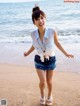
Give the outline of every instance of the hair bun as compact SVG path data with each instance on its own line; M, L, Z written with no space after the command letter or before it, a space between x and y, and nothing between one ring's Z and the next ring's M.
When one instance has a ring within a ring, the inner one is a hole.
M32 12L36 12L34 11L39 10L41 9L37 6L33 8Z

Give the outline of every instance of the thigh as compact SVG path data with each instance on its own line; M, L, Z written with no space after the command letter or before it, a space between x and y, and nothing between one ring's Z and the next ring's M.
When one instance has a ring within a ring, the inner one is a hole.
M44 71L40 69L36 69L40 82L45 82L46 78L46 71Z
M46 73L46 80L48 81L52 81L53 77L53 75L54 71L52 70L48 70Z

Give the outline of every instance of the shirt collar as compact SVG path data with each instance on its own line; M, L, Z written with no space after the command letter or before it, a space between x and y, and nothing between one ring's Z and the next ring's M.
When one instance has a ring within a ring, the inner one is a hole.
M39 38L38 29L36 31L36 39L38 39Z
M48 38L47 27L45 30L44 38ZM37 40L39 37L38 29L35 31L37 31L36 38Z
M47 27L45 30L44 38L47 38L48 40L48 36Z

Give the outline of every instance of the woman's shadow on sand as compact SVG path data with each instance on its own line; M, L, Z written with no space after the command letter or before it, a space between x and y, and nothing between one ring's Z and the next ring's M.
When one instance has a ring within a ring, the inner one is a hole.
M47 105L42 105L38 103L34 106L49 106ZM51 104L53 105L49 105L52 106L58 106L58 104L56 103Z

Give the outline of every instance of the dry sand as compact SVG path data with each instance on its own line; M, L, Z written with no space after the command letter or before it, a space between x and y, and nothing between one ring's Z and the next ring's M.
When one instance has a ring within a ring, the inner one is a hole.
M35 69L32 65L32 67L29 66L33 63L30 64L25 66L18 65L4 64L0 64L0 99L7 99L8 106L40 106L39 103L39 99L40 95L38 85L39 80ZM54 71L53 82L53 106L80 106L80 74L76 73L68 72L62 72ZM45 92L46 98L47 96L47 88L46 86Z

